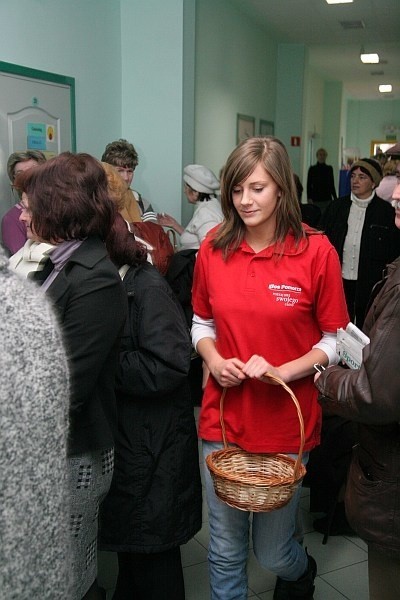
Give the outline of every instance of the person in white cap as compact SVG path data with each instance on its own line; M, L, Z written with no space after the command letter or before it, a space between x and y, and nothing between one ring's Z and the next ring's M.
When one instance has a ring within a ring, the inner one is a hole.
M158 214L158 223L163 226L171 228L180 235L180 249L198 249L201 243L210 229L222 222L223 216L219 200L216 196L216 192L220 186L219 181L211 170L204 166L195 164L191 164L184 167L184 191L189 203L195 205L195 210L192 218L185 228L177 222L175 218L165 213Z

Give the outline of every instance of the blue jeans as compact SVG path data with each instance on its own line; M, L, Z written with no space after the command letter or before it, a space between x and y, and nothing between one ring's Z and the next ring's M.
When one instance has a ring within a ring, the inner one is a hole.
M211 593L211 600L247 600L247 563L249 544L250 513L230 507L221 501L215 494L211 476L205 464L205 478L210 529L210 540L208 557ZM265 513L253 513L252 528L253 550L260 565L285 580L294 581L300 578L307 570L308 560L305 550L295 538L296 521L301 491L301 485L286 506L280 509ZM210 453L223 447L221 442L202 441L204 459ZM308 452L302 455L304 465L308 460ZM294 459L297 455L291 455Z

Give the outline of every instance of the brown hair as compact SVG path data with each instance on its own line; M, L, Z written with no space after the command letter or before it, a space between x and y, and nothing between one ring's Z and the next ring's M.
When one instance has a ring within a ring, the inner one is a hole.
M216 234L213 242L214 248L222 248L225 259L237 249L244 237L245 231L245 225L234 207L232 199L232 192L234 187L242 183L254 170L258 163L261 163L280 189L280 196L277 201L275 241L282 247L288 233L292 230L297 244L306 236L302 226L300 209L290 161L285 147L281 141L272 136L248 138L239 144L230 155L222 171L221 192L221 205L225 219Z
M15 175L14 171L16 166L19 162L26 162L30 160L33 160L39 164L43 164L46 160L46 156L40 151L36 150L26 150L28 151L16 152L12 153L9 157L7 163L7 173L10 180L12 182L14 181Z
M105 241L107 250L112 261L118 268L126 264L130 266L137 266L146 262L147 258L147 249L135 239L134 234L129 230L128 225L121 215L117 214L110 231Z
M28 196L33 228L40 239L52 242L63 240L83 239L91 235L98 235L104 240L111 227L116 213L115 207L109 196L106 174L100 162L90 155L85 153L73 154L69 152L65 152L40 165L36 168L20 174L16 178L16 188Z
M139 164L138 154L133 145L124 139L120 139L107 144L107 145L101 159L102 161L118 167L133 168L133 169Z

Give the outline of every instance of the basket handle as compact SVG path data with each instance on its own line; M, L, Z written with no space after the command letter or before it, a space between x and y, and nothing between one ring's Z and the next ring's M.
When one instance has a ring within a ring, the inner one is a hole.
M294 469L294 479L298 479L301 464L305 440L304 423L299 403L294 393L289 386L278 377L268 372L264 374L264 375L283 387L289 394L296 408L299 421L300 431L300 445L298 455ZM224 399L226 394L227 388L224 388L221 395L220 402L220 421L224 446L225 450L228 446L227 442L225 426L223 416L223 411Z

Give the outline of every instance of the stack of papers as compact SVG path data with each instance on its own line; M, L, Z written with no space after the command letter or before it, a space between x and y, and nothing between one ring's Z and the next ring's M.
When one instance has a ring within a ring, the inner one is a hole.
M356 326L350 322L345 329L341 328L337 329L337 337L336 350L342 361L352 369L359 369L362 362L362 351L364 347L370 343L370 339Z

